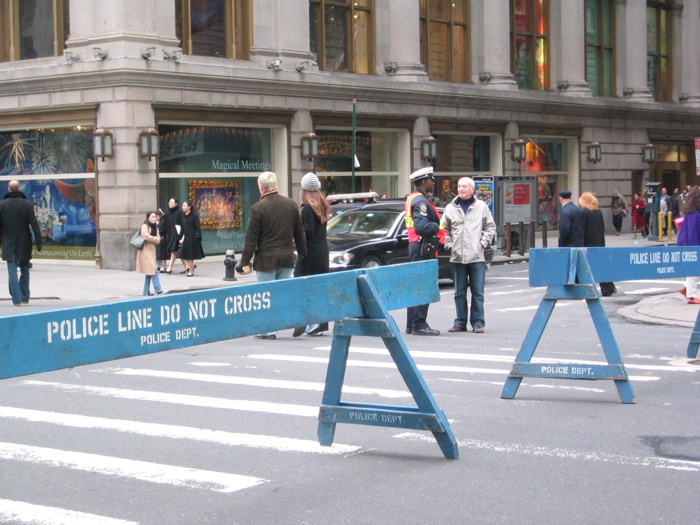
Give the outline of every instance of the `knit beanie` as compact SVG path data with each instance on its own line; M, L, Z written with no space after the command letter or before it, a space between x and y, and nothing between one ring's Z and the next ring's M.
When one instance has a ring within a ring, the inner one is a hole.
M321 189L321 183L318 177L312 171L304 175L301 181L301 186L303 190L310 191L316 191Z

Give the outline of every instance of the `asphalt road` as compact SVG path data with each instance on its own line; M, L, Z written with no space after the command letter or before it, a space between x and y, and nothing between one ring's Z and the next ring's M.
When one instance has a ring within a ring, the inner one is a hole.
M222 524L271 523L347 524L478 523L692 523L700 510L695 488L700 478L700 383L697 368L683 364L690 328L641 324L619 317L616 310L650 295L678 289L678 281L618 282L619 295L603 300L634 389L637 405L622 404L612 381L525 379L514 400L500 399L503 383L545 290L528 288L526 263L493 267L487 274L486 334L446 333L454 318L451 286L441 287L442 301L431 306L428 322L445 333L439 337L405 336L409 349L459 443L460 459L446 461L430 433L355 425L338 425L333 448L318 447L316 432L331 336L292 338L290 329L273 342L246 338L0 382L0 523ZM379 339L355 337L351 348L343 401L412 405L412 399ZM605 362L602 350L584 300L558 304L534 357L574 362ZM393 312L400 327L404 325L404 311Z

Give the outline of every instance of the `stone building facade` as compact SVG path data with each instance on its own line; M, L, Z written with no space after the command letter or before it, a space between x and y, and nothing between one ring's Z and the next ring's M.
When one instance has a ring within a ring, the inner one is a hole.
M28 1L6 0L0 3L0 179L20 178L43 216L50 257L93 261L105 268L132 268L128 242L149 209L166 208L169 197L193 200L203 214L205 252L215 254L242 247L249 207L259 198L255 178L264 169L277 172L282 193L296 198L303 173L315 168L329 192L372 191L400 198L410 191L410 171L434 161L441 195L456 188L457 178L467 175L497 182L502 177L536 176L536 219L556 225L558 190L593 191L606 209L614 188L629 198L651 180L672 188L698 184L693 138L700 136L700 0L433 0L222 0L211 2L192 0L40 0ZM113 133L113 156L100 161L91 154L90 137L97 127ZM150 158L139 155L139 135L148 126L158 130L161 154ZM310 161L301 156L302 137L311 131L319 137L319 155ZM421 159L421 142L427 135L436 138L438 154L435 161ZM521 163L512 159L513 141L522 138L528 154ZM644 163L641 149L647 144L655 145L656 163ZM588 144L601 144L601 161L589 161ZM354 113L358 167L351 159Z

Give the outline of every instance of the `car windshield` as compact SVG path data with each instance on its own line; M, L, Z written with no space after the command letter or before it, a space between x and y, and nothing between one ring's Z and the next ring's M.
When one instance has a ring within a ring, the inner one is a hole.
M327 231L328 235L359 235L371 237L382 237L387 235L401 212L386 210L381 211L367 210L351 210L339 214L335 216L328 222Z

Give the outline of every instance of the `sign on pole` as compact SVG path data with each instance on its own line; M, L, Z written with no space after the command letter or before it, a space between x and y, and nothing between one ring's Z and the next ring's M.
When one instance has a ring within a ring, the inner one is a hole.
M696 175L700 176L700 138L695 138L695 147L696 169Z

